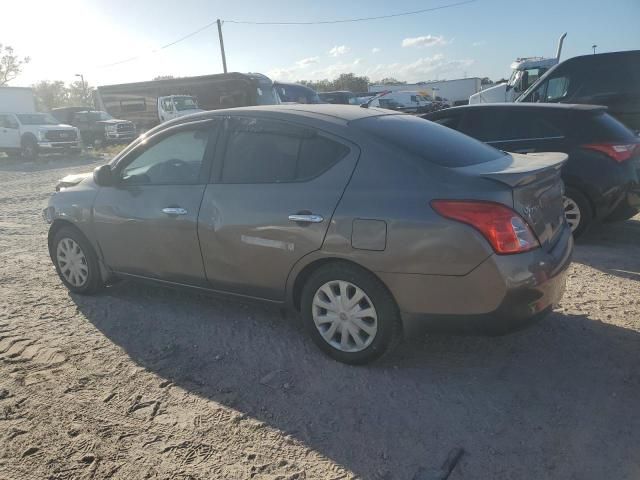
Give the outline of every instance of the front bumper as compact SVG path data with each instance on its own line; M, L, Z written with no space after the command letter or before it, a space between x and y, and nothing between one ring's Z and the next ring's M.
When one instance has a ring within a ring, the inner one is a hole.
M553 249L549 253L539 249L516 255L492 255L466 276L451 276L384 273L378 274L391 291L400 308L405 336L425 331L464 334L487 334L498 335L517 330L544 316L560 301L565 289L567 270L570 264L573 248L573 238L567 226Z
M105 139L110 140L132 140L136 138L136 136L135 132L105 132Z
M75 150L79 151L81 149L78 141L72 141L70 142L38 142L38 149L41 151L56 151Z

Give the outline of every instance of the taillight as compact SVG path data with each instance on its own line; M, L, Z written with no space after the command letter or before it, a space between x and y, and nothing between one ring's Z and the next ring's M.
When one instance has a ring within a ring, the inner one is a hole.
M539 242L524 219L517 213L503 204L485 201L459 200L434 200L430 203L434 210L443 217L470 225L480 232L491 245L494 251L499 254L508 254L521 253L540 247Z
M617 162L620 163L627 161L633 156L636 150L640 148L639 144L634 143L628 144L598 143L600 144L590 144L582 145L582 148L598 151L605 154Z

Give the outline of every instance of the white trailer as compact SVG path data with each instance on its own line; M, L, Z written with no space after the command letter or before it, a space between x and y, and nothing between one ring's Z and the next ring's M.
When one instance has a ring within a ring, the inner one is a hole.
M30 88L24 87L0 87L0 112L23 113L31 113L36 112L34 91Z
M469 78L427 82L423 82L412 84L386 85L373 85L369 86L369 92L381 92L386 90L393 91L414 91L429 95L434 98L439 97L447 100L452 105L457 105L466 104L470 96L481 90L481 80L478 76Z

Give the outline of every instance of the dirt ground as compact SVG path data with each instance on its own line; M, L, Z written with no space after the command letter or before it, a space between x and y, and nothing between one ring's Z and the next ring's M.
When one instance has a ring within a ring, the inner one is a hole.
M99 163L94 160L54 158L45 163L26 164L0 159L0 479L383 479L599 479L640 479L640 218L595 229L577 246L564 301L557 311L528 330L500 338L428 336L406 343L380 363L366 367L348 367L324 357L305 336L296 318L258 304L245 305L202 295L123 281L94 297L70 295L56 276L46 250L46 227L40 216L57 179L68 173L87 171ZM460 457L450 475L446 457Z

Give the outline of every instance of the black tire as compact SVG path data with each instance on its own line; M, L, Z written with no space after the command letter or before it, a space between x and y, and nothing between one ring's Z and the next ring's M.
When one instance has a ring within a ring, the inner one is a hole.
M37 141L32 137L28 136L23 138L21 144L21 155L23 159L30 160L36 160L38 156L38 146Z
M92 246L81 232L75 228L71 227L62 227L56 232L51 245L50 255L54 264L59 277L68 289L72 292L80 294L93 294L100 290L104 285L102 280L97 256ZM66 279L59 262L57 253L60 242L69 238L78 245L84 255L85 261L83 264L87 267L88 273L85 281L80 285L75 285Z
M590 203L584 194L574 188L568 187L565 192L565 197L571 201L578 208L580 217L576 227L572 228L574 237L577 238L584 234L592 224L594 214ZM567 213L567 219L571 225L569 213ZM567 206L565 205L565 212L567 212Z
M377 359L395 347L401 336L401 321L399 311L394 298L383 283L371 273L360 267L350 264L339 262L335 262L323 266L312 273L303 288L301 299L301 315L305 328L316 345L331 358L344 363L356 365L368 363ZM313 305L314 297L320 288L326 284L334 281L346 281L362 290L371 302L377 314L377 330L370 344L362 350L353 352L343 351L330 345L323 337L316 326L313 316Z

